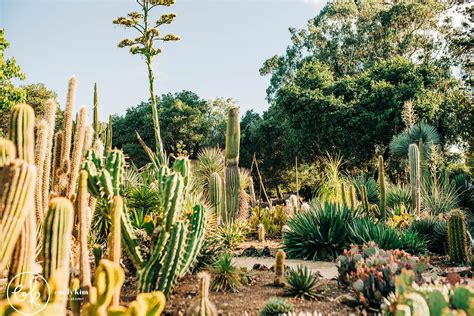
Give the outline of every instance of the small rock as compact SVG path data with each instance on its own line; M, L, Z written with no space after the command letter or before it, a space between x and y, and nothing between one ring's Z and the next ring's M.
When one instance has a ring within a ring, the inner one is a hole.
M267 257L271 256L271 252L269 248L269 246L268 248L267 246L263 248L261 252L261 256Z
M241 256L250 257L258 257L260 255L257 249L253 246L250 247L245 249L244 249L241 255Z
M266 268L266 266L262 264L257 263L253 265L253 270L262 271L267 271L269 270L267 266Z

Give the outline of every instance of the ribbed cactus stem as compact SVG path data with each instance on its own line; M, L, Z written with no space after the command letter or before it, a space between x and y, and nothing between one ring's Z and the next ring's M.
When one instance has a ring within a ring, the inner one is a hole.
M342 204L342 205L347 207L348 205L346 197L346 190L344 182L341 182L340 189L340 194L341 198L340 201Z
M349 194L350 204L350 208L352 211L356 208L357 204L357 200L356 191L354 187L354 185L350 185L349 188Z
M94 140L98 139L99 138L100 128L99 124L98 103L98 90L97 83L95 83L94 86L93 105L93 122L94 136Z
M0 138L0 167L2 167L7 164L8 164L16 158L16 149L15 145L12 141L2 138Z
M109 119L107 129L106 146L106 151L108 151L112 150L112 143L113 131L112 116L109 116Z
M250 201L251 207L255 207L257 203L256 200L255 190L254 185L253 179L254 178L250 177L249 182L249 189Z
M43 255L44 260L43 265L43 275L48 280L54 273L60 269L65 273L64 278L59 281L58 290L67 290L69 282L69 264L71 252L71 242L74 214L74 209L72 203L67 199L63 197L52 198L49 204L49 208L44 222Z
M233 222L237 215L239 210L239 199L238 197L240 189L240 175L238 167L240 144L240 128L239 107L232 107L228 113L226 136L226 146L225 153L227 166L226 171L225 183L226 187L226 211L224 214L224 223L228 224Z
M415 209L415 214L420 215L421 213L421 173L420 154L419 147L415 144L409 144L409 158L410 180L411 195L412 203L412 207L414 211Z
M257 228L258 232L258 241L263 242L265 241L265 226L262 224L258 224Z
M82 157L85 157L87 152L92 149L92 147L94 140L94 131L91 125L89 124L88 123L85 129L84 143L83 148Z
M186 316L216 316L218 315L216 307L210 302L209 297L210 275L206 272L202 272L198 274L198 278L200 278L200 290L199 297L192 303L187 311Z
M380 200L380 211L381 219L384 221L386 218L386 197L385 184L385 180L384 161L383 156L380 155L378 159L378 184Z
M42 206L43 214L45 213L48 207L49 201L49 197L51 190L52 183L51 180L55 176L52 172L53 149L54 141L55 134L54 133L56 122L56 117L57 105L54 99L49 99L45 104L45 119L48 125L48 132L46 148L46 154L44 163L44 167L42 177L43 177L41 186L43 190L42 197Z
M74 110L75 92L77 84L76 76L72 76L69 81L68 92L67 97L66 108L64 114L63 131L63 135L61 151L61 165L63 169L66 174L69 170L70 156L72 141Z
M110 212L111 216L111 235L110 242L111 240L110 251L110 261L114 262L115 264L120 265L121 251L121 215L123 211L123 199L119 196L115 196L112 203ZM112 305L115 306L119 305L120 297L120 289L114 293Z
M215 172L211 174L209 181L209 196L210 204L217 218L218 224L220 224L222 220L223 200L223 185L221 177L218 173Z
M45 120L41 120L38 124L37 129L37 138L35 152L35 164L37 167L37 175L35 193L35 205L36 217L39 222L42 222L44 217L45 209L43 209L43 197L44 189L43 191L44 173L44 169L46 161L47 150L49 131L49 126Z
M76 193L77 183L80 168L83 157L83 150L84 146L86 125L87 115L87 111L86 107L81 107L79 114L74 137L74 145L71 158L72 159L69 179L69 183L67 187L66 193L66 197L73 201L74 199L74 194Z
M285 271L285 263L286 255L284 251L280 249L281 250L278 250L276 254L275 269L275 274L274 285L277 286L284 286L285 284L285 277L284 279Z
M450 261L457 264L470 263L472 258L471 247L466 224L466 219L464 213L460 210L455 209L451 211L448 216L448 252Z
M57 191L57 184L60 171L61 163L61 150L62 146L63 132L59 131L55 134L54 138L53 151L53 161L51 166L52 170L51 174L52 178L51 188Z
M35 164L34 155L35 140L34 135L35 117L33 108L26 104L17 104L11 109L10 130L10 140L15 144L17 152L17 157L24 160L29 163Z
M360 191L361 189L361 202L364 210L368 212L369 210L369 204L367 192L367 189L365 185L362 185Z
M82 289L87 290L91 287L91 273L89 259L89 254L87 241L89 229L88 225L89 215L89 196L87 186L87 179L88 175L86 170L81 170L79 178L79 183L78 194L76 199L77 207L77 211L79 223L79 232L80 260L79 264L80 274L80 285Z

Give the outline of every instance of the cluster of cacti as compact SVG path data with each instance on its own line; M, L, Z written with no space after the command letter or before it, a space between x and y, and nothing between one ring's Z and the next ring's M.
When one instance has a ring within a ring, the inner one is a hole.
M472 259L471 247L466 223L467 222L466 218L464 214L461 210L455 209L450 212L448 216L448 250L449 258L451 262L459 264L466 263L470 263Z
M108 315L121 316L159 316L164 308L166 299L162 292L156 292L139 294L135 300L129 304L128 308L117 305L111 305L115 294L119 293L125 278L124 273L118 264L107 260L101 260L96 272L96 276L94 281L94 285L89 292L89 302L85 304L82 313L86 316L104 316Z
M283 287L285 284L285 263L286 255L284 251L280 249L281 250L278 250L276 254L275 265L274 269L275 271L274 285L279 287Z
M411 198L412 204L412 208L415 212L415 214L420 215L421 213L421 165L420 150L416 144L409 144L409 156L410 182Z
M214 304L210 302L209 298L209 294L210 278L209 274L205 272L201 272L198 276L200 279L201 284L200 291L198 298L191 304L187 311L186 316L218 316L217 310Z
M442 284L430 285L418 285L415 281L415 277L412 271L404 270L401 275L397 276L395 280L395 292L387 298L384 310L384 315L398 315L402 316L417 315L474 315L474 287L466 285L446 285Z
M354 185L350 184L347 190L345 185L343 181L342 183L341 181L340 190L340 203L350 210L355 210L358 205L358 203L355 189Z
M383 300L387 295L394 291L394 284L395 276L401 273L403 269L408 269L412 270L417 279L420 280L421 274L427 267L427 261L424 257L418 258L400 250L384 250L379 248L375 243L372 242L361 247L354 245L348 250L346 249L342 255L337 258L338 278L340 284L346 286L352 285L359 303L368 307L379 308Z

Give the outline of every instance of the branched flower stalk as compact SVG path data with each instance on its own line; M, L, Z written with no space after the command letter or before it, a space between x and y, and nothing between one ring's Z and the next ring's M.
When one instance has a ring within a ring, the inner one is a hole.
M152 66L154 57L161 53L161 50L155 46L157 41L176 41L180 39L177 35L171 34L161 35L159 29L162 25L171 24L177 15L173 13L161 15L156 21L152 21L151 14L152 10L158 6L171 6L176 1L172 0L136 0L140 8L141 12L132 12L128 13L127 17L119 17L112 21L115 24L120 25L128 29L132 29L139 33L139 36L134 39L124 39L118 45L119 48L129 47L130 53L134 55L138 54L143 56L147 65L152 113L156 146L156 152L161 164L165 161L164 149L161 137L160 127L159 123L158 106L154 89L154 82L155 78Z

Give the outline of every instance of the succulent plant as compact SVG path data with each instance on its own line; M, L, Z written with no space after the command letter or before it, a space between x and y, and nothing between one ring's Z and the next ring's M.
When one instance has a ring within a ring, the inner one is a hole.
M239 201L238 197L240 189L240 175L238 165L239 160L240 138L239 107L234 107L229 109L227 122L226 141L226 148L225 152L226 162L225 180L226 190L226 211L223 215L223 222L227 224L232 223L235 218L237 217L239 209Z
M282 315L286 315L289 313L294 311L294 305L284 299L280 298L270 298L267 302L266 304L259 313L259 316L267 316Z
M291 269L287 274L287 293L289 296L311 300L316 299L319 293L318 288L319 279L318 275L309 271L307 267L302 265L298 265L295 269Z
M409 160L410 176L410 182L411 194L412 208L418 216L421 212L421 162L419 147L415 144L409 144L409 152L408 156Z
M280 287L284 286L285 284L285 263L286 255L284 251L280 249L281 250L278 250L276 254L275 267L275 272L274 285Z
M220 257L213 265L211 272L212 272L213 278L211 285L212 289L217 292L224 292L228 291L233 292L237 292L241 285L240 269L233 264L232 257L227 253L223 253Z
M201 286L199 296L190 306L186 314L188 316L217 316L217 310L214 304L210 302L209 298L209 294L210 278L209 274L205 272L201 272L198 276L200 279Z
M265 241L265 226L262 224L258 224L257 229L258 227L258 241L263 242Z
M448 218L448 250L449 258L451 262L460 264L463 263L469 263L472 258L471 247L468 235L466 224L466 219L463 212L460 210L454 210L449 213Z

